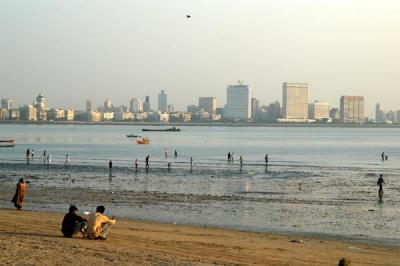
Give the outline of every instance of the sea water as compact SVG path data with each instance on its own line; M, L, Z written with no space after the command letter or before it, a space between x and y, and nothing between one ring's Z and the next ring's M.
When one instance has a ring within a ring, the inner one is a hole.
M26 209L45 210L65 212L70 204L76 204L82 211L91 211L96 205L103 204L110 215L177 223L236 228L259 231L313 233L366 240L375 239L400 244L400 163L400 128L286 127L228 127L184 126L181 132L141 132L142 128L151 126L69 125L0 125L0 139L14 138L17 144L15 148L0 148L0 207L8 207L18 179L22 176L30 182L26 202ZM378 201L378 188L376 184L379 174L384 174L384 200ZM150 138L150 145L138 145L135 138L126 138L131 133ZM52 163L48 167L41 156L44 150L52 154ZM26 165L25 152L28 148L35 151L35 157ZM146 155L150 155L150 169L145 170L144 161ZM235 153L233 162L228 162L227 153ZM387 161L380 160L382 151L389 156ZM70 156L69 166L64 165L66 153ZM139 170L134 169L134 159L139 159ZM270 162L266 168L264 158L268 152ZM107 168L110 159L113 163L112 172ZM243 159L243 167L238 163L241 155ZM190 168L190 156L195 163ZM175 149L179 157L174 158Z

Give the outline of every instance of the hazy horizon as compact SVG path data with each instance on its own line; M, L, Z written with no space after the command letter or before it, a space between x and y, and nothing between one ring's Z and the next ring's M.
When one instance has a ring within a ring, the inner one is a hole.
M282 82L307 82L310 86L309 101L320 100L338 108L340 95L361 95L365 97L366 116L373 116L375 103L380 102L385 110L399 110L397 82L395 76L400 68L399 61L400 2L387 0L382 1L360 0L347 1L287 0L277 1L235 0L167 1L157 0L135 1L54 1L50 0L24 1L0 0L0 28L2 35L0 46L0 98L11 98L18 104L31 103L39 93L44 93L51 107L83 109L86 99L90 99L98 106L109 96L116 105L128 105L129 98L150 96L153 109L157 107L157 95L163 88L168 95L168 104L174 104L180 110L185 110L187 104L197 104L200 96L216 96L219 108L226 102L226 86L242 80L253 88L253 95L263 104L282 100Z

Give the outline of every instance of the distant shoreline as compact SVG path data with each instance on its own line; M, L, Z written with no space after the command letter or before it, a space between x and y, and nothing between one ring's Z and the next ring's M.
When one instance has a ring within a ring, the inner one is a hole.
M113 121L99 122L77 121L16 121L4 120L0 121L0 125L8 124L27 125L106 125L117 126L121 125L142 126L161 126L165 127L172 126L178 126L182 127L187 126L195 126L218 127L309 127L318 128L322 127L331 128L400 128L400 125L384 125L366 124L362 125L346 124L322 124L290 123L223 123L219 122L213 123L206 123L192 122L188 123L180 122L170 123L164 124L156 122L117 122Z

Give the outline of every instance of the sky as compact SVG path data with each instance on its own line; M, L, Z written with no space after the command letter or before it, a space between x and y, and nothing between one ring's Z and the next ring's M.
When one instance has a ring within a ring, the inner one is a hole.
M282 82L309 82L309 101L318 100L331 103L333 107L338 107L340 95L364 95L366 115L373 116L375 103L380 102L385 110L400 110L400 86L396 77L400 72L400 1L394 0L215 0L7 0L0 0L0 98L12 98L17 105L31 103L39 93L44 93L50 107L84 109L85 101L90 98L97 107L109 96L116 105L128 105L129 98L150 96L153 109L157 107L157 95L163 88L168 96L168 104L174 104L180 110L185 110L188 104L198 104L198 97L213 96L217 98L217 105L222 108L226 101L226 86L241 80L251 86L253 96L263 104L282 100Z

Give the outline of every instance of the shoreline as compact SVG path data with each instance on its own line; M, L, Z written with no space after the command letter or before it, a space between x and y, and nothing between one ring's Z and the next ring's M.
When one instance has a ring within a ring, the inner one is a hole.
M233 264L248 265L337 265L338 261L343 257L351 261L351 265L385 265L400 265L399 247L384 246L369 244L363 244L340 240L330 240L293 234L286 235L282 234L259 233L235 230L180 225L130 219L117 219L117 223L113 226L106 242L82 239L80 235L70 238L61 237L60 225L64 214L24 210L20 211L0 208L0 214L3 218L0 230L0 243L3 255L0 259L0 264L18 265L22 263L26 264L69 265L74 262L80 265L102 264L109 263L121 265L171 265L208 265L212 264L223 265Z
M239 123L219 122L211 123L191 122L187 123L183 122L165 123L165 124L158 122L137 122L129 121L125 122L121 121L119 122L113 121L99 122L77 121L23 121L5 120L1 120L0 125L95 125L118 126L124 125L127 126L159 126L166 127L177 126L181 127L192 126L219 127L274 127L283 128L287 127L332 128L400 128L400 125L396 124L392 125L363 124L364 125L346 124L318 124L312 123L245 123L237 122ZM175 133L174 131L169 133Z

